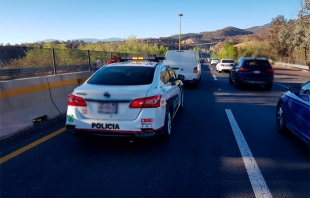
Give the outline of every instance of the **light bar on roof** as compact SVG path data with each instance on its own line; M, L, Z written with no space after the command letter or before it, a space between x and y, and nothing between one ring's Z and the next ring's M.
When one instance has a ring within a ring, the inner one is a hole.
M133 60L140 61L138 60L152 61L156 61L156 62L164 60L166 58L163 56L144 56L146 57L140 56L128 56L124 57L120 57L120 61L126 61Z

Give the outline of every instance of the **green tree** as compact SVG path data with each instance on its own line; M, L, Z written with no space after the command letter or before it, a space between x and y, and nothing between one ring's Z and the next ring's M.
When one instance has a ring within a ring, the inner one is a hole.
M310 0L305 0L303 1L302 2L302 7L298 14L299 18L297 21L294 33L293 45L299 50L304 50L304 57L306 61L308 60L308 56L307 55L310 48Z
M283 57L288 55L287 46L280 42L279 39L279 33L285 24L286 22L286 20L283 15L276 16L278 17L272 19L270 29L269 27L270 32L269 33L269 37L271 45L275 48L277 56L279 57Z
M234 59L236 60L238 55L238 51L237 47L236 47L232 45L227 43L219 50L218 57L219 59L228 58Z

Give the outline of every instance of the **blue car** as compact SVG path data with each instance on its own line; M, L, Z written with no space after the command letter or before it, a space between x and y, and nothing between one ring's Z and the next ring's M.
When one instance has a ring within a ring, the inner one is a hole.
M277 104L276 116L276 120L277 130L282 133L289 131L293 133L306 143L310 148L310 80L304 84L300 86L296 86L289 88L289 90L280 97Z
M266 58L248 57L242 57L238 59L238 62L233 65L230 70L229 78L229 82L234 85L235 88L238 88L245 84L249 84L264 85L264 86L266 90L271 90L273 84L274 76L274 69Z

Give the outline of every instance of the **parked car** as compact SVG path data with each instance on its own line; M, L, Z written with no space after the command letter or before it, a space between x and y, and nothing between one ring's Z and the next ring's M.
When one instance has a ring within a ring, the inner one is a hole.
M165 58L165 62L174 69L177 73L182 75L186 78L182 81L185 83L190 83L195 85L196 87L200 83L202 74L201 65L200 60L198 55L199 54L194 51L190 50L170 50L166 52Z
M216 65L218 63L218 59L214 59L216 58L212 59L211 60L210 64L212 65Z
M278 132L284 133L290 131L306 143L310 148L310 80L304 84L300 86L291 87L287 92L280 97L277 104L276 115L276 124Z
M237 63L231 68L229 76L229 82L233 84L235 88L239 88L240 87L244 84L257 84L264 85L265 89L267 90L271 90L273 84L274 74L274 69L266 58L244 57L240 57L242 58L239 58Z
M220 74L221 72L222 71L230 71L233 66L234 66L235 62L233 59L221 59L216 65L216 72L217 70Z
M86 135L109 136L132 137L158 137L163 136L167 138L171 136L171 123L178 110L183 108L183 100L184 96L183 85L184 76L180 75L176 76L172 68L165 63L152 61L154 57L147 57L151 59L145 62L143 57L120 57L119 62L109 64L99 69L81 85L74 89L72 93L68 95L68 101L66 125L66 131L73 135Z

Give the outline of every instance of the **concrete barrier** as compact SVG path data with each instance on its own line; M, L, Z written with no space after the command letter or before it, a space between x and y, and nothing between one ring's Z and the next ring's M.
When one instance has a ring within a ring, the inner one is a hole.
M293 64L280 62L275 62L275 64L281 65L287 67L299 69L301 69L301 70L310 72L310 66L300 65Z
M86 80L94 72L91 71L87 72L81 72L68 74L54 75L23 79L4 81L0 81L0 139L8 137L33 125L33 119L45 116L49 119L60 115L66 112L67 106L67 95L72 92L74 88L78 86Z

